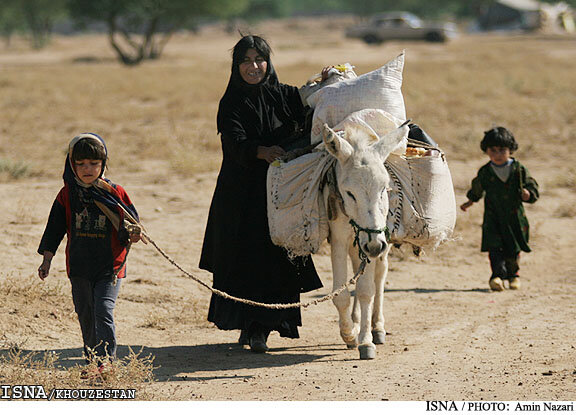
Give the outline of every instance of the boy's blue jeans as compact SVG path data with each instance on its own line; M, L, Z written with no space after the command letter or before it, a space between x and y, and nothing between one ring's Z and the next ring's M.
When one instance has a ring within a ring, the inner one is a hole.
M116 356L116 352L117 346L116 341L114 319L114 311L116 300L120 289L121 279L117 280L116 286L110 279L95 280L97 281L81 278L70 278L72 289L72 295L75 308L81 328L84 346L84 352L87 359L92 356L88 349L90 349L98 357L103 357L107 355L113 358Z

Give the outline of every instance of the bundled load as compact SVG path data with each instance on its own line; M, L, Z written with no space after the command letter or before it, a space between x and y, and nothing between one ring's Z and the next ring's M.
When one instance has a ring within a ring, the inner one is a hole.
M452 234L456 219L456 204L451 175L444 154L440 149L426 146L426 144L411 141L409 145L417 145L425 147L408 147L405 155L391 154L386 161L385 165L391 177L391 190L389 194L389 209L387 223L389 229L391 242L399 244L407 243L419 248L437 248L439 244L447 240Z
M308 98L317 91L324 87L344 80L357 78L354 68L350 63L344 63L346 64L337 65L330 69L327 78L323 82L321 79L321 74L316 74L309 78L305 85L299 89L300 96L304 106L309 105Z
M456 206L451 176L444 154L436 145L409 139L398 146L384 163L391 177L390 201L387 223L390 233L390 242L397 244L407 243L417 248L435 248L450 237L455 226ZM320 145L313 152L287 162L278 161L270 165L268 172L268 218L272 242L283 247L294 257L316 253L328 235L328 219L321 190L326 174L336 161ZM307 101L314 109L312 128L312 143L320 143L322 139L322 128L325 123L336 131L352 126L360 126L376 136L381 137L403 123L406 117L403 97L401 91L404 57L403 53L379 69L357 77L342 77L336 82L325 86L308 95Z
M402 73L404 65L404 53L401 54L383 66L373 71L351 79L344 79L338 82L325 86L308 97L307 102L314 110L311 134L311 142L314 144L322 141L322 130L324 123L332 128L356 111L367 109L381 109L403 122L406 118L405 104L401 90L402 82Z
M305 256L317 252L329 233L328 218L320 189L324 178L327 172L336 161L325 151L315 151L287 162L276 161L269 166L267 179L268 199L267 205L269 226L272 243L285 248L290 256Z

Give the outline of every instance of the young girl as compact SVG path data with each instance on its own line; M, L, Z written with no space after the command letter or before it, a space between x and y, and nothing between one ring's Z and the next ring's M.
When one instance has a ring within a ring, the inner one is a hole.
M476 178L472 180L471 188L467 194L468 201L460 206L464 212L474 203L485 197L481 252L488 252L492 273L489 282L490 289L501 292L504 288L503 280L509 280L509 289L520 289L519 271L519 251L530 252L529 242L529 225L522 202L533 203L539 198L538 185L535 179L531 177L527 169L518 161L510 156L518 147L513 134L502 126L486 131L480 147L490 157L490 162L481 167Z
M38 271L40 279L44 280L49 274L52 259L63 237L67 234L66 257L67 272L71 283L73 301L82 332L86 360L96 357L101 369L104 356L114 358L116 353L116 339L113 313L121 279L125 277L125 261L128 242L137 242L140 238L140 227L124 225L127 218L138 221L138 215L130 199L122 187L111 182L103 177L107 159L107 150L103 139L95 134L90 133L77 136L70 142L63 175L64 185L56 197L38 251L44 257Z

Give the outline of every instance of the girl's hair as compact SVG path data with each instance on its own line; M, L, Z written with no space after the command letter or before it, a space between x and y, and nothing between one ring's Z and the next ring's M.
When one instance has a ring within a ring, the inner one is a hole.
M269 45L265 39L259 36L255 35L245 35L237 42L233 49L232 58L232 70L234 71L243 61L245 56L248 49L254 49L265 59L268 64L270 64L271 49Z
M105 149L103 146L103 144L96 139L91 137L85 137L78 141L74 146L72 157L74 162L75 161L87 159L94 160L101 160L105 161L107 157Z
M503 127L495 127L484 132L484 137L480 144L480 146L483 152L487 152L486 151L488 147L505 147L509 148L511 154L518 149L518 145L513 135L510 131Z

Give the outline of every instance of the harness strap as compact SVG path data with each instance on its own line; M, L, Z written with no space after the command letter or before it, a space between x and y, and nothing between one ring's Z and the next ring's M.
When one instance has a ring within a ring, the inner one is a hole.
M391 240L390 239L390 235L387 225L382 229L374 229L364 228L359 225L352 219L348 222L352 225L355 235L353 246L358 246L359 259L370 262L366 253L365 253L360 245L359 236L362 231L368 234L369 241L371 241L372 234L377 234L384 233L387 241Z
M334 220L337 218L339 209L346 217L347 215L344 206L343 198L338 188L336 178L335 165L333 165L326 173L322 186L323 187L328 184L329 190L327 211L329 220ZM360 260L370 262L366 253L362 249L359 242L359 235L362 231L368 234L369 241L371 241L372 234L379 234L384 232L386 237L386 241L390 242L390 232L387 226L382 229L374 229L364 228L359 225L352 219L348 222L352 225L355 235L353 243L354 247L358 246L358 252Z
M340 211L346 215L343 199L337 185L335 169L335 163L328 170L325 175L324 181L322 187L327 184L329 189L327 212L329 220L335 220L338 216L338 211Z
M392 213L394 218L394 223L393 228L391 234L397 235L399 228L401 224L401 219L403 210L404 200L404 190L401 182L397 175L388 161L385 161L384 165L393 181L397 189L398 203L397 210L396 208L394 212L389 209L389 213Z

